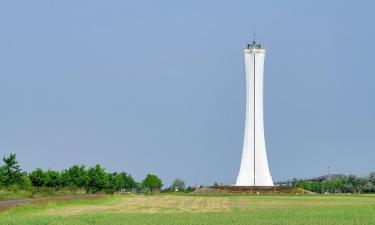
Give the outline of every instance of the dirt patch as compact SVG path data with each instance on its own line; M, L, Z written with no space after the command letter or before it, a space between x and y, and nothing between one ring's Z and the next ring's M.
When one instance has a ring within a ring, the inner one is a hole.
M33 204L45 204L52 201L57 202L68 202L80 200L93 199L99 199L103 198L103 195L80 195L78 196L61 196L46 198L33 199L31 202Z
M12 206L5 205L1 205L0 208L0 212L3 211L5 211L12 207Z
M75 196L56 196L43 198L27 199L18 200L14 201L10 201L0 202L0 212L3 211L10 209L12 207L23 205L27 203L30 204L37 205L41 205L46 204L50 202L70 202L80 200L100 199L103 198L103 195L79 195Z

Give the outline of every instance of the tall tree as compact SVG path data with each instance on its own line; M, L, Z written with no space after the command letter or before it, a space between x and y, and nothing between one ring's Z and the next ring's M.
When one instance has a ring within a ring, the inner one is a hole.
M111 193L122 190L124 189L129 191L129 190L134 188L136 187L136 183L132 177L126 173L124 172L119 173L115 172L116 173L109 174L109 182L108 191Z
M181 179L178 178L174 180L169 189L172 191L176 191L174 190L180 191L184 191L185 189L185 182Z
M82 166L74 165L73 166L66 170L62 173L62 185L69 187L72 189L83 188L86 186L87 186L89 179L87 169L86 171L85 166L81 165Z
M0 169L0 188L3 188L5 185L5 178L6 178L5 174L5 170L3 166L1 166Z
M40 186L41 187L44 186L46 181L46 177L44 171L40 168L36 168L30 175L30 180L33 186L37 187L39 191Z
M102 167L98 164L88 170L88 179L89 177L88 183L86 186L86 190L89 192L95 193L103 191L108 188L108 184L109 178L108 180L108 175Z
M53 170L49 170L45 172L45 186L51 188L56 188L60 186L61 182L61 176L59 172Z
M370 172L368 176L368 181L372 183L374 186L375 184L375 172Z
M4 164L2 167L1 172L3 185L6 187L10 187L13 184L20 184L22 175L23 175L19 164L17 160L16 159L16 154L11 154L7 157L4 156L3 159Z
M148 174L144 180L143 180L142 184L144 188L148 189L151 193L151 194L155 194L158 193L163 185L162 182L162 180L157 177L158 176L152 174Z

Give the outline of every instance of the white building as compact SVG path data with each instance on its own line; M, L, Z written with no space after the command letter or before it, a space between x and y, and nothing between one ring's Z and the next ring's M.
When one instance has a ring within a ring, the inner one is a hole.
M269 170L267 158L264 134L263 113L263 74L264 62L266 50L254 41L253 43L248 45L248 47L243 50L244 56L246 76L246 111L245 128L243 150L241 164L239 174L236 182L236 186L273 186L273 182Z

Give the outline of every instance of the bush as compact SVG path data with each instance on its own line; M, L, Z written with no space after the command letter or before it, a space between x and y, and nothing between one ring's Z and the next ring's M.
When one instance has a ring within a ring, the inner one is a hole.
M32 186L32 184L29 177L26 175L25 175L21 177L21 179L19 187L20 189L27 190L31 188Z

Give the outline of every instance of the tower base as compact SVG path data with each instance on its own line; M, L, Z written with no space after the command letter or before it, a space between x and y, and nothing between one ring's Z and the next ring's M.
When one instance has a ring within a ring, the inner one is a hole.
M212 187L208 188L211 190L206 190L210 193L239 193L260 194L304 194L304 190L302 189L284 186L220 186L216 187Z
M235 186L246 186L265 187L273 187L274 185L271 176L266 174L266 175L255 177L255 179L253 175L244 174L240 174L237 178ZM255 181L255 184L254 182Z

